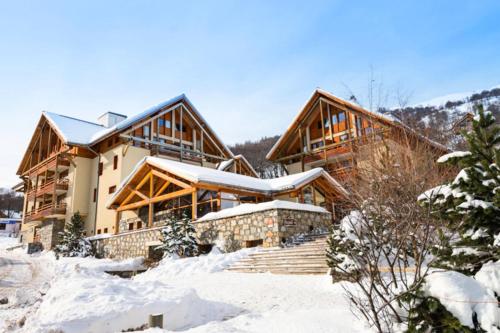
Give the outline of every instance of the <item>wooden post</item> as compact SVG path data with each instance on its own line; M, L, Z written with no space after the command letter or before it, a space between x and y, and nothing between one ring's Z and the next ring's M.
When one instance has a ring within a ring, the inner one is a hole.
M321 100L320 101L320 114L321 124L322 134L323 150L325 163L326 165L327 158L327 154L325 146L326 146L325 131L325 126L323 112L323 104Z
M153 198L153 188L154 190L153 183L153 175L154 174L150 173L150 182L149 201L150 199L148 210L148 226L150 229L153 225L153 203L151 203L151 199Z
M217 203L217 211L220 211L221 205L221 193L219 190L217 193L216 205Z
M330 133L330 139L333 143L333 128L332 119L331 115L330 104L327 103L327 107L329 123Z
M310 152L311 151L311 147L310 132L310 128L308 125L306 128L306 140L307 152Z
M192 194L192 220L196 220L197 218L197 192L196 188L195 188Z
M119 232L119 223L121 215L121 212L117 211L116 210L115 221L115 232L113 233L118 234Z
M183 109L181 106L180 111L180 160L182 163L183 159Z

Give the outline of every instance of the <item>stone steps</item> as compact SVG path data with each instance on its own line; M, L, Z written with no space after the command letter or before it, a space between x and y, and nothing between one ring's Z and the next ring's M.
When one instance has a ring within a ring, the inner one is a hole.
M261 273L270 272L276 274L326 274L329 269L326 260L326 235L317 235L309 237L304 237L297 245L284 248L274 248L264 249L247 257L242 259L227 269L227 271L245 273Z

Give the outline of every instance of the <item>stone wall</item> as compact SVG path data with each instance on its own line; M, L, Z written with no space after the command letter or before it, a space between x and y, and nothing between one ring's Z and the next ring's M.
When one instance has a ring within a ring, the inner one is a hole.
M288 241L291 237L317 229L329 228L331 221L331 214L304 211L281 209L273 209L254 213L201 222L193 222L197 232L197 236L201 244L214 244L217 240L234 241L239 242L241 247L245 247L252 242L262 240L263 247L271 247L280 246L282 242Z
M156 228L137 230L138 231L125 232L111 237L92 240L96 249L98 256L109 258L122 259L141 256L147 258L150 256L149 249L150 246L155 246L159 245L161 237L161 231L162 227L154 227Z
M286 241L299 234L307 233L314 229L323 229L329 227L331 223L331 214L283 209L271 209L269 210L214 220L193 223L196 230L198 242L205 245L223 242L228 243L233 243L233 248L253 246L261 242L263 247L271 247L280 246L282 242ZM149 257L150 247L158 245L161 238L161 232L162 226L144 229L122 233L111 237L93 240L98 256L121 259L140 256Z
M52 249L56 244L57 246L60 236L58 234L64 230L64 220L58 220L55 219L43 221L41 225L37 230L37 234L40 235L40 242L42 245L44 250L48 250Z

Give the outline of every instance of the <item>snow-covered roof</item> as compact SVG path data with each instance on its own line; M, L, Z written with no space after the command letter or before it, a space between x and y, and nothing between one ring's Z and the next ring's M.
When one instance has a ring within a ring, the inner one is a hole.
M246 214L273 209L284 209L306 211L321 213L330 213L324 208L320 207L309 204L305 204L279 200L272 201L255 204L249 203L241 204L235 207L224 209L217 212L212 212L205 215L195 222L200 222L223 218L241 215Z
M313 181L321 176L333 187L340 193L347 196L348 192L332 177L325 171L321 168L317 168L300 173L273 179L262 179L224 171L199 166L170 160L164 158L147 156L139 162L131 173L123 180L118 189L108 201L107 206L110 207L121 192L138 171L146 164L168 172L195 184L208 184L232 188L244 191L255 192L270 196L278 193L295 189Z
M54 129L61 137L64 142L75 145L87 145L91 142L94 135L106 129L104 126L94 123L54 113L44 111L43 114Z
M236 155L234 155L234 157L230 159L220 162L218 166L217 167L218 170L225 171L238 159L244 162L247 167L252 171L256 177L259 177L259 175L248 160L246 159L244 155L240 154Z
M111 127L108 128L100 124L58 114L50 112L42 112L47 119L62 138L68 144L88 146L96 143L117 132L121 131L163 109L168 106L183 102L187 104L194 113L201 121L205 130L209 131L214 138L218 141L229 154L233 157L232 153L229 149L217 135L199 112L190 101L185 94L181 94L148 109L131 117L127 118Z

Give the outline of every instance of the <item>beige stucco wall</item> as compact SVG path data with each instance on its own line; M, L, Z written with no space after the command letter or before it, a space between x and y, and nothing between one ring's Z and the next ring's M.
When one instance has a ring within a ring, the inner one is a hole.
M86 219L89 212L89 203L91 188L91 181L90 183L92 168L92 158L75 157L68 172L68 177L69 181L68 190L65 200L67 205L66 216L66 222L69 222L74 213L78 212Z
M143 148L131 146L124 150L125 145L120 145L100 155L100 162L103 163L103 173L99 178L96 227L95 225L96 234L99 229L103 234L106 227L108 233L114 233L116 215L115 211L106 207L108 200L112 194L109 193L109 187L114 186L119 187L120 183L130 174L138 162L145 156L149 156L149 150ZM113 160L115 155L118 156L118 166L116 170L113 170ZM127 212L123 216L134 215L133 212ZM97 174L99 160L96 164L95 174ZM125 155L122 154L125 150Z

